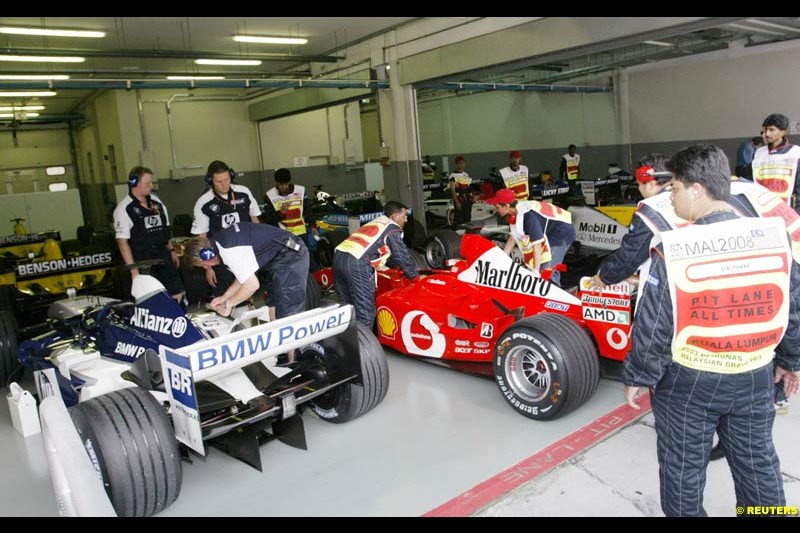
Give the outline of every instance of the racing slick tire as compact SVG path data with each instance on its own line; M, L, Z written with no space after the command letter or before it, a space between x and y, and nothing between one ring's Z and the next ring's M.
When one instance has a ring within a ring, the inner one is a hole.
M425 258L430 268L439 269L446 268L446 261L450 259L456 259L460 257L460 252L461 238L454 230L442 229L434 232L427 240L425 246Z
M422 254L416 250L410 249L409 252L413 262L418 271L427 271L431 269Z
M596 390L599 379L599 359L590 335L578 324L564 316L545 313L518 321L501 334L495 348L494 366L495 380L507 402L517 411L527 417L538 420L554 419L563 416L587 401Z
M321 289L319 284L311 272L307 277L305 310L309 310L319 308L321 301Z
M386 395L389 384L389 373L387 360L383 348L373 333L366 327L359 323L357 330L361 363L362 385L348 382L332 390L312 401L311 409L323 420L334 423L341 423L349 421L361 416L380 404ZM326 357L346 357L351 356L340 349L335 354L327 352Z
M92 463L101 475L107 494L118 516L134 517L154 515L169 506L179 496L182 480L182 467L179 451L172 426L159 402L145 389L137 387L115 391L83 402L71 409L70 414Z
M0 285L0 311L7 311L13 314L16 308L15 303L15 285Z
M16 322L13 315L7 311L0 311L0 386L5 386L12 375L19 365L17 358L17 339Z
M334 249L346 239L348 235L341 231L336 230L336 231L327 232L321 235L317 243L317 263L322 267L331 267L333 262Z

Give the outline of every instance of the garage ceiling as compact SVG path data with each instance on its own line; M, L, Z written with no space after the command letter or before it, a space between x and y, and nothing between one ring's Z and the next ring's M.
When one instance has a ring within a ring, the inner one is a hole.
M58 89L56 97L18 98L0 97L0 106L45 104L41 119L54 120L79 113L84 100L97 92L100 80L116 80L121 83L148 80L151 84L170 75L225 76L227 80L239 79L264 80L279 78L311 79L311 64L334 63L342 59L346 47L402 25L421 20L421 17L278 17L229 17L211 18L189 17L116 17L94 18L60 17L0 17L0 27L35 27L39 28L97 30L107 33L103 38L54 37L0 34L3 54L23 56L41 55L86 57L83 63L0 62L0 76L59 74L69 75L70 88L85 85L87 89ZM611 70L738 46L747 47L800 38L800 20L796 17L757 17L753 18L726 18L720 25L649 40L645 36L633 42L626 40L606 46L603 51L571 50L557 58L533 58L440 79L436 87L420 88L421 97L441 94L445 83L532 84L576 85L581 84L608 84ZM305 45L271 45L236 42L231 38L235 34L308 38ZM263 62L257 66L216 66L195 64L194 58L214 59L257 59ZM34 82L0 79L0 91L42 88L43 81ZM246 96L248 89L236 89Z

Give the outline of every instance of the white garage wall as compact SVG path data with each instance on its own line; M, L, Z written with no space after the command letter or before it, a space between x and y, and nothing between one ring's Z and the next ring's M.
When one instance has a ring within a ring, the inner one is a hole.
M677 62L663 62L629 69L631 138L634 143L648 143L708 139L747 138L758 134L763 119L769 114L778 112L789 116L790 120L800 120L800 103L796 88L800 80L800 46L796 43L783 43L746 49L727 50L684 59Z

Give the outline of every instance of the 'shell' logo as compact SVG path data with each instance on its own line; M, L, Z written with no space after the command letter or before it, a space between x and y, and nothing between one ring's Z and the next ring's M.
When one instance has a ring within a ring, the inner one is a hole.
M382 307L377 311L377 320L380 334L389 339L394 340L397 329L397 322L393 313L388 308Z

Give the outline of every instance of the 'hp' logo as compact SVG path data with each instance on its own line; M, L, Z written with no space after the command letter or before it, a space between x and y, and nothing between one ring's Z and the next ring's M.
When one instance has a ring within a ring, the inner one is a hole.
M144 219L145 227L147 229L149 229L161 226L161 220L159 216L155 215L153 216L149 216Z
M229 213L222 216L222 227L225 228L230 227L230 226L239 222L239 213Z

